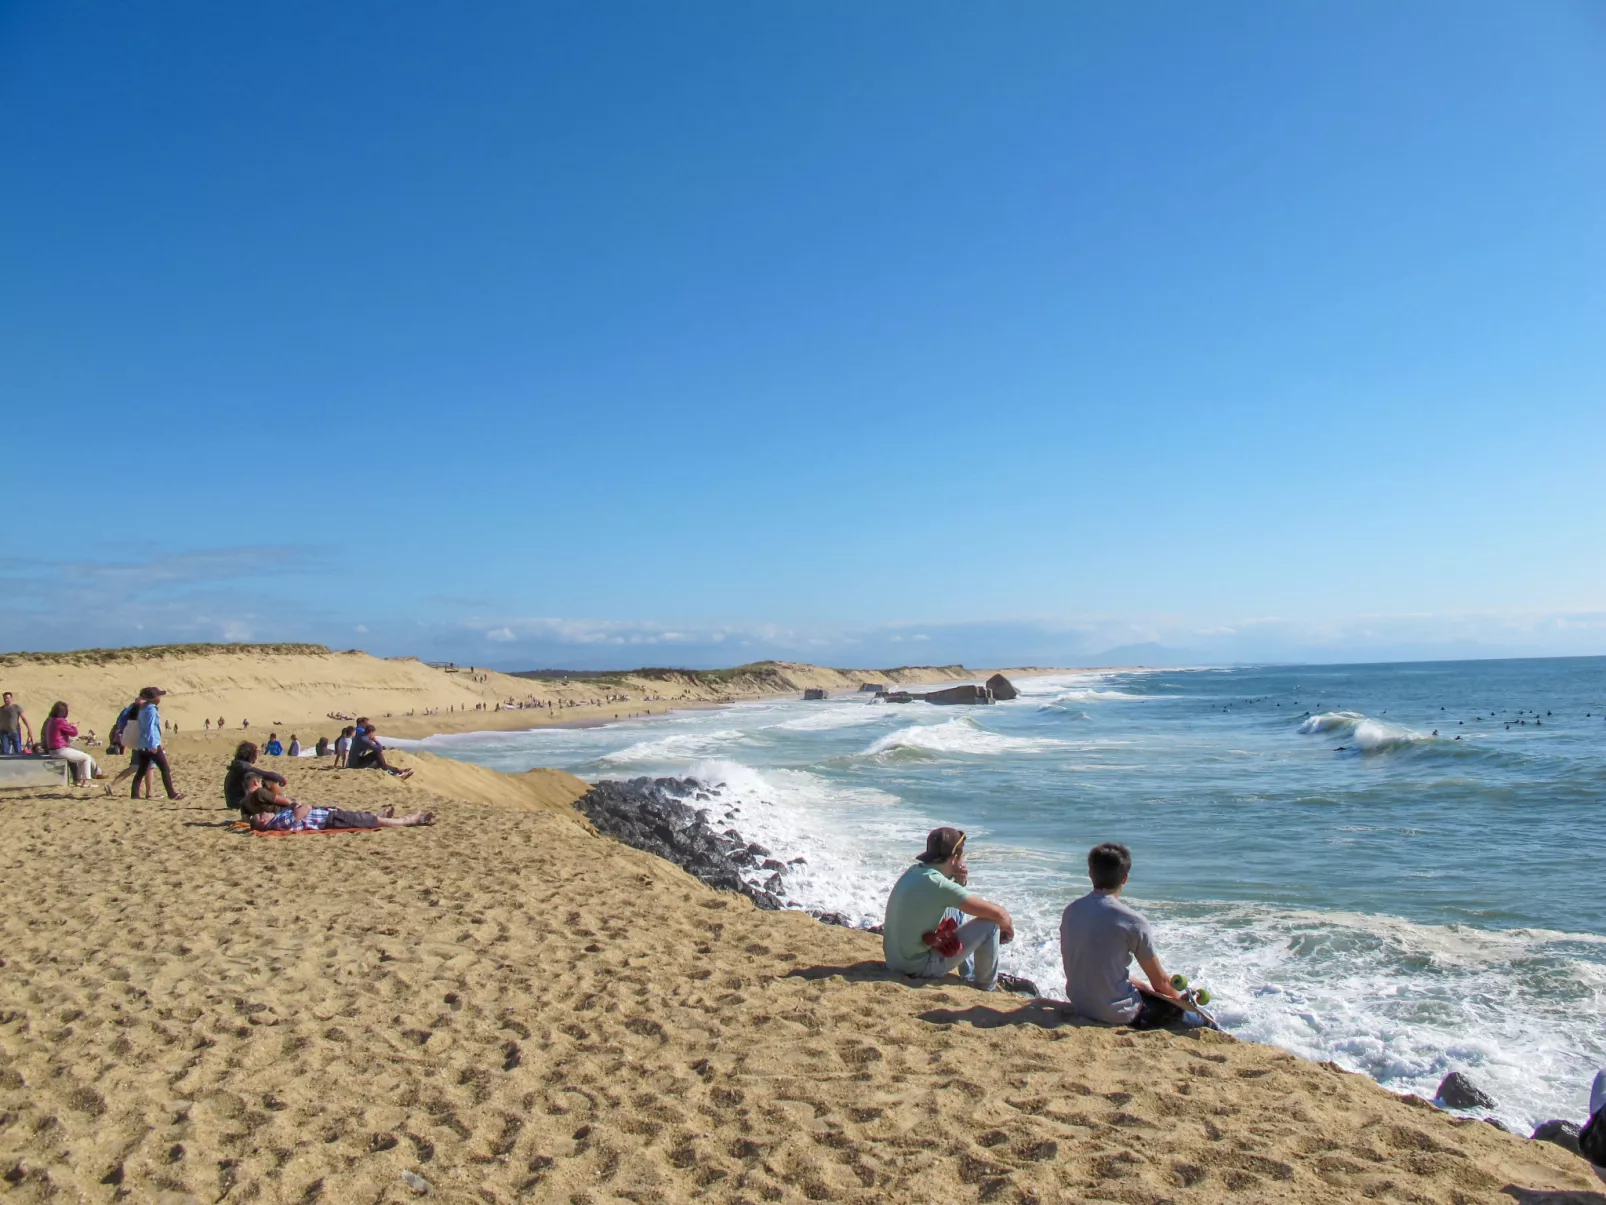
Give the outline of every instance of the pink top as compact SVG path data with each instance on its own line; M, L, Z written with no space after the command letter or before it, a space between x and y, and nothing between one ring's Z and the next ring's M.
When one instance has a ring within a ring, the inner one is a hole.
M64 719L49 717L43 726L42 737L45 748L49 753L70 746L73 739L79 735L75 725Z

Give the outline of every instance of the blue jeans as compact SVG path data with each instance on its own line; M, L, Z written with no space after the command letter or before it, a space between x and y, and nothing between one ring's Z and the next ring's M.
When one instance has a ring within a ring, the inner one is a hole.
M997 980L1000 942L1000 929L994 922L973 918L959 925L957 936L961 944L961 952L945 959L934 950L929 952L924 965L917 975L922 978L939 978L958 968L963 976L981 990L993 990ZM957 920L963 919L958 909L948 909L943 916Z
M0 755L20 755L22 751L21 731L0 734Z

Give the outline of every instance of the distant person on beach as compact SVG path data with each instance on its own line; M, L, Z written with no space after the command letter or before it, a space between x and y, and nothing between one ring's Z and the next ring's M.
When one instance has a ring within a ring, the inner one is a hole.
M21 755L24 751L22 732L27 731L27 743L31 745L34 740L33 731L21 705L15 703L12 692L3 692L3 702L0 706L0 755Z
M967 891L968 867L964 860L966 835L956 828L941 827L929 833L926 849L895 883L887 903L883 936L884 957L889 970L922 978L938 978L971 962L970 979L979 990L991 991L996 986L1000 943L1014 939L1013 921L1005 909ZM975 918L960 924L961 914Z
M282 756L284 751L282 745L278 739L276 732L270 732L270 736L263 750L267 754L273 756Z
M314 807L304 803L293 803L274 813L259 811L250 815L249 824L257 831L298 833L334 830L427 826L434 824L434 813L419 812L403 817L342 809Z
M355 727L347 726L342 729L334 745L335 753L334 768L343 768L347 765Z
M327 755L330 751L330 742L326 736L320 735L315 745L315 756L320 758Z
M158 703L166 692L157 687L146 687L140 692L138 713L130 722L135 726L138 735L134 761L135 778L130 797L139 798L140 778L154 766L160 771L165 792L170 800L181 800L184 796L175 790L168 761L162 745L162 729Z
M224 806L237 810L244 810L246 797L266 782L282 787L287 784L284 775L257 767L258 747L249 741L238 744L234 758L226 772L223 786Z
M297 758L301 756L302 750L298 737L292 733L288 754L291 758Z
M75 786L88 786L92 778L100 777L99 769L91 756L83 751L73 747L72 742L78 735L78 729L68 721L68 704L58 701L51 709L42 727L41 734L45 752L67 759L72 764Z
M1131 854L1123 844L1103 843L1090 850L1087 861L1093 890L1065 908L1059 929L1067 999L1078 1014L1100 1022L1146 1030L1181 1020L1186 1009L1155 953L1151 927L1142 915L1118 899L1131 871ZM1135 956L1151 985L1145 989L1129 977L1129 965Z
M366 717L360 717L356 725L347 761L347 768L366 769L381 769L397 777L406 778L414 772L410 769L401 769L390 766L384 758L383 745L379 742L372 722Z

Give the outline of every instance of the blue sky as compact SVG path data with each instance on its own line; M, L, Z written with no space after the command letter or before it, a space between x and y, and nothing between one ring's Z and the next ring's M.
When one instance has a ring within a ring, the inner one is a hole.
M0 556L0 648L289 637L512 667L716 664L774 655L848 663L1066 661L1145 641L1219 660L1606 652L1606 355L1606 18L1596 3L1190 4L341 4L83 6L16 0L0 7L0 404L11 538Z

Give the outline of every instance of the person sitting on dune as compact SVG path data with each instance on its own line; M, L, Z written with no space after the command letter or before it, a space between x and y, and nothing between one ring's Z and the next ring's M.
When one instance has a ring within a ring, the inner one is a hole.
M390 766L384 758L383 745L379 742L372 721L362 716L357 722L347 761L347 768L366 769L380 769L400 778L408 777L414 772L410 769L401 769Z
M237 810L243 809L246 796L265 781L283 787L287 781L284 776L257 766L258 748L254 743L247 741L239 744L235 752L235 757L226 771L223 787L225 806Z
M286 805L273 812L262 810L249 812L249 823L255 831L296 833L335 830L426 826L434 824L434 813L419 812L403 817L395 817L393 807L383 815L370 812L318 807L279 798ZM263 786L255 794L260 795L265 791L272 793L272 787ZM247 802L255 806L256 800L252 799Z
M264 747L264 752L269 755L274 756L282 756L284 751L282 745L277 736L276 732L270 732L269 740Z
M938 978L968 963L973 964L969 978L978 989L990 991L996 986L1000 943L1012 941L1015 927L1007 910L967 891L968 868L964 860L966 834L951 827L941 827L929 833L926 849L896 883L887 902L883 935L884 958L890 970L923 978ZM960 924L960 913L976 918Z
M1093 891L1068 905L1061 916L1060 939L1067 999L1076 1013L1102 1023L1148 1029L1182 1020L1187 1007L1172 987L1154 949L1152 931L1145 917L1118 899L1130 873L1131 855L1124 845L1104 842L1090 850L1087 860ZM1145 989L1129 978L1129 964L1134 956L1151 984Z

